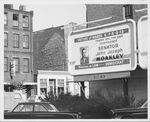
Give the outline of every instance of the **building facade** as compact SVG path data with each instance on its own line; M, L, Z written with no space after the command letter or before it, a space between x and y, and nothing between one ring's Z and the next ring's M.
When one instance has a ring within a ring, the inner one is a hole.
M34 62L34 75L36 80L37 78L38 86L38 94L42 94L41 93L43 90L46 94L52 91L54 95L58 95L60 91L60 90L64 93L71 92L71 94L80 94L80 90L79 92L80 86L79 87L78 83L74 83L73 80L66 80L66 77L73 77L67 73L68 69L68 35L74 30L84 28L86 27L71 27L77 24L72 22L68 24L56 27L53 27L37 31L33 33L33 38L34 46L33 44ZM63 87L59 88L59 83L59 82L63 82L61 84L63 84ZM45 85L42 85L43 80L44 78ZM59 81L61 77L62 81ZM76 91L74 91L70 89L74 89ZM57 90L53 90L54 89L55 89ZM66 90L69 89L71 90ZM52 82L51 80L52 78ZM67 86L68 84L68 88Z
M135 70L134 71L130 71L130 76L128 77L122 76L122 78L114 78L105 80L89 81L89 92L90 96L94 96L97 92L100 93L104 94L105 96L109 96L109 94L118 95L130 96L134 96L135 97L135 101L137 102L144 99L145 101L147 98L147 80L148 82L147 75L147 69L142 69L139 65L139 60L137 60L137 66ZM111 5L109 4L105 5L91 4L92 5L88 4L86 6L86 21L88 22L97 20L101 20L102 21L98 21L91 23L90 22L87 26L88 28L98 26L107 24L120 21L127 19L133 19L136 23L137 26L138 24L138 22L141 17L147 15L147 6L146 4L140 5L124 5L119 4L115 5L116 4ZM103 21L102 19L106 18Z
M54 96L52 97L57 96L58 96L63 93L65 94L67 93L71 93L71 95L78 95L76 94L80 95L80 88L78 84L79 83L73 83L73 76L71 75L66 71L56 71L42 70L38 70L38 95L40 95L44 94L44 95L48 94Z
M64 30L61 29L62 26L58 26L60 27L54 27L37 31L33 33L34 51L34 73L37 74L37 71L40 70L44 70L65 71L67 70L65 48Z
M21 84L25 90L28 98L31 94L36 94L36 89L37 85L34 81L33 72L33 37L32 35L33 29L32 30L33 25L32 21L33 15L33 11L26 11L26 10L25 6L21 5L20 5L19 9L14 9L12 4L5 4L4 7L4 90L5 92L9 92L13 91L14 87L12 87Z

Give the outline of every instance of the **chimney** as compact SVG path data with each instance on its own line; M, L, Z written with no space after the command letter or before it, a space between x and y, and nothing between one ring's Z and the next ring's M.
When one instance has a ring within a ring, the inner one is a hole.
M7 9L13 9L13 4L4 4L4 8Z
M129 4L125 4L127 5L123 5L124 18L125 17L127 19L133 19L133 5Z
M24 11L26 11L26 6L24 5L20 5L19 8L19 10Z

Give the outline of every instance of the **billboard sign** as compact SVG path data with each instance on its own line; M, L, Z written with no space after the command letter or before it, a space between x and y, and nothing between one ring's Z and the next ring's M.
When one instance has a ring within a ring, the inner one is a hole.
M147 69L148 63L148 41L147 37L148 27L147 29L148 23L148 18L147 16L143 16L139 19L138 24L138 45L139 53L138 57L139 61L139 64L142 69Z
M135 27L135 23L132 19L127 21L123 21L93 28L80 31L73 32L69 37L68 40L68 64L69 72L73 75L82 75L87 74L104 73L113 72L126 71L130 71L135 69L137 64L136 50L136 46L135 39L136 41L135 31L136 31Z

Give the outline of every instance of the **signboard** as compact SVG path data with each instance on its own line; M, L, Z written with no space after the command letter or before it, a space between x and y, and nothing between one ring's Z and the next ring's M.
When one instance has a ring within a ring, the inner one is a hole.
M136 29L135 26L135 22L132 20L127 20L129 21L125 21L114 23L107 25L94 28L75 32L70 35L68 41L68 60L69 60L68 64L69 72L73 75L79 75L90 74L111 72L126 71L130 71L135 69L137 65L136 48L136 42L135 44L136 37L135 33Z
M74 81L86 81L101 80L105 80L117 78L125 78L130 77L130 72L119 72L115 73L107 73L97 74L83 75L76 76L74 77Z
M147 37L148 27L147 29L148 23L148 17L146 16L144 16L140 18L138 22L138 41L139 55L138 54L139 63L140 67L144 69L147 69L148 63L148 41Z

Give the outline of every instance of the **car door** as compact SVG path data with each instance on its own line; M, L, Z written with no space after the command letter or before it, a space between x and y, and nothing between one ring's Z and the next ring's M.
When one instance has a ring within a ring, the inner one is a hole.
M35 104L34 106L34 110L33 114L32 119L62 119L67 118L65 119L69 118L73 118L73 116L69 114L66 114L62 112L53 112L48 110L48 107L45 106L45 104ZM48 103L47 105L49 105Z
M49 113L46 107L41 104L36 103L34 106L34 112L32 116L32 119L49 119L54 115L52 114L50 112Z

